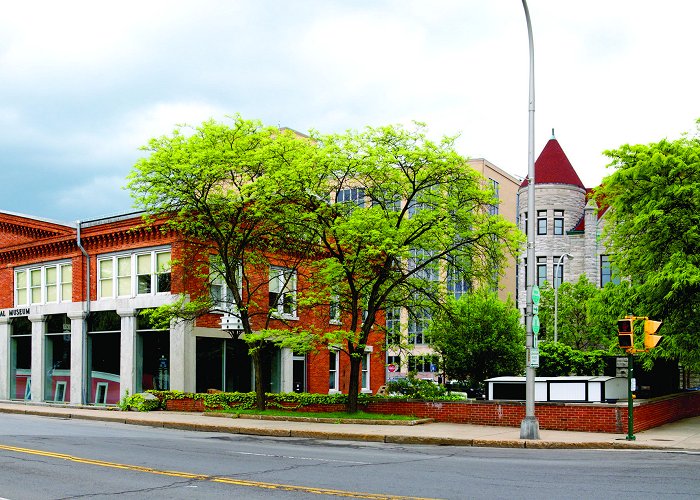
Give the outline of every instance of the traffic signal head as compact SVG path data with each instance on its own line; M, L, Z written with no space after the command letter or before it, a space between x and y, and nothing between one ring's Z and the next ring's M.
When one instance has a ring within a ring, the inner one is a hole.
M633 319L626 318L618 320L618 339L619 347L626 350L634 348L633 327Z
M646 350L652 349L658 345L662 338L662 336L656 334L660 327L662 323L661 321L646 320L644 324L644 345Z

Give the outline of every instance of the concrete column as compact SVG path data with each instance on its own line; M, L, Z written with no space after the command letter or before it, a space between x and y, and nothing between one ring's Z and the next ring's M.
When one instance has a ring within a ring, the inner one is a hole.
M11 385L11 368L10 329L10 325L9 318L3 315L0 319L0 399L11 399L10 391Z
M281 378L280 385L280 389L282 393L293 392L293 351L289 348L281 348L280 359L281 366L280 371Z
M46 329L45 316L38 314L28 316L32 324L32 337L31 368L31 402L40 402L44 400L44 391L46 366L45 359L45 333Z
M137 311L134 309L118 309L117 313L121 318L120 366L120 398L124 397L127 391L131 394L135 393L136 361L136 317Z
M189 321L171 322L170 337L170 357L169 361L170 379L170 389L187 392L194 392L196 388L196 338L193 332L193 322Z
M88 403L88 398L86 384L86 374L87 372L85 364L87 361L84 356L86 352L87 342L86 333L88 328L84 324L86 315L84 311L72 311L68 313L71 324L71 357L70 380L70 403L76 405Z

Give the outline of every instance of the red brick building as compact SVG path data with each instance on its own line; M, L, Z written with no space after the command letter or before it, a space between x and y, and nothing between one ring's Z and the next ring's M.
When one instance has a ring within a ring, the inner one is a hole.
M210 314L193 321L174 322L169 331L152 330L138 314L141 310L171 303L181 294L206 290L209 285L187 275L180 263L186 247L180 235L143 226L139 213L69 224L0 211L0 399L101 404L115 404L125 394L155 388L193 392L211 389L249 392L254 386L255 374L243 340L235 339L221 329L221 315ZM306 355L270 345L265 351L263 364L269 392L347 392L349 360L343 351L324 348ZM385 381L385 355L382 335L374 334L366 350L361 383L364 392L375 392ZM337 328L327 307L304 311L288 310L277 326ZM302 275L292 281L301 290L306 285ZM272 265L270 278L280 269Z

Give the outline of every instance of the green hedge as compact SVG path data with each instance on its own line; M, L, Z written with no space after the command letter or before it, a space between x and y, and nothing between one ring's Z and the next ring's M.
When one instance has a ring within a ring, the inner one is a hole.
M158 401L145 401L150 407L146 408L144 404L138 405L144 398L138 394L124 398L120 404L121 409L135 408L142 412L157 409L164 409L168 400L189 399L202 401L204 408L208 410L225 409L254 409L256 405L255 392L242 393L238 392L204 393L193 393L177 391L162 391L150 390L145 391L157 397ZM266 398L267 407L279 409L296 410L313 405L343 405L347 403L348 394L279 393L267 393ZM361 393L358 397L358 404L363 405L375 400L386 400L388 396L375 396ZM425 399L445 401L451 401L461 399L457 396L450 396L444 395ZM405 400L416 399L417 395L406 395L402 396L391 396L391 399Z

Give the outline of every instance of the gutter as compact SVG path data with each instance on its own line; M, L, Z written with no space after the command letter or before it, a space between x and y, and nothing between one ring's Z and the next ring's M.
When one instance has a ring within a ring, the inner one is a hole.
M88 404L88 363L87 356L88 352L87 345L87 323L90 313L90 257L83 246L81 240L81 220L76 221L76 242L78 247L87 261L86 272L86 297L84 315L82 322L81 342L82 346L82 385L81 404Z

